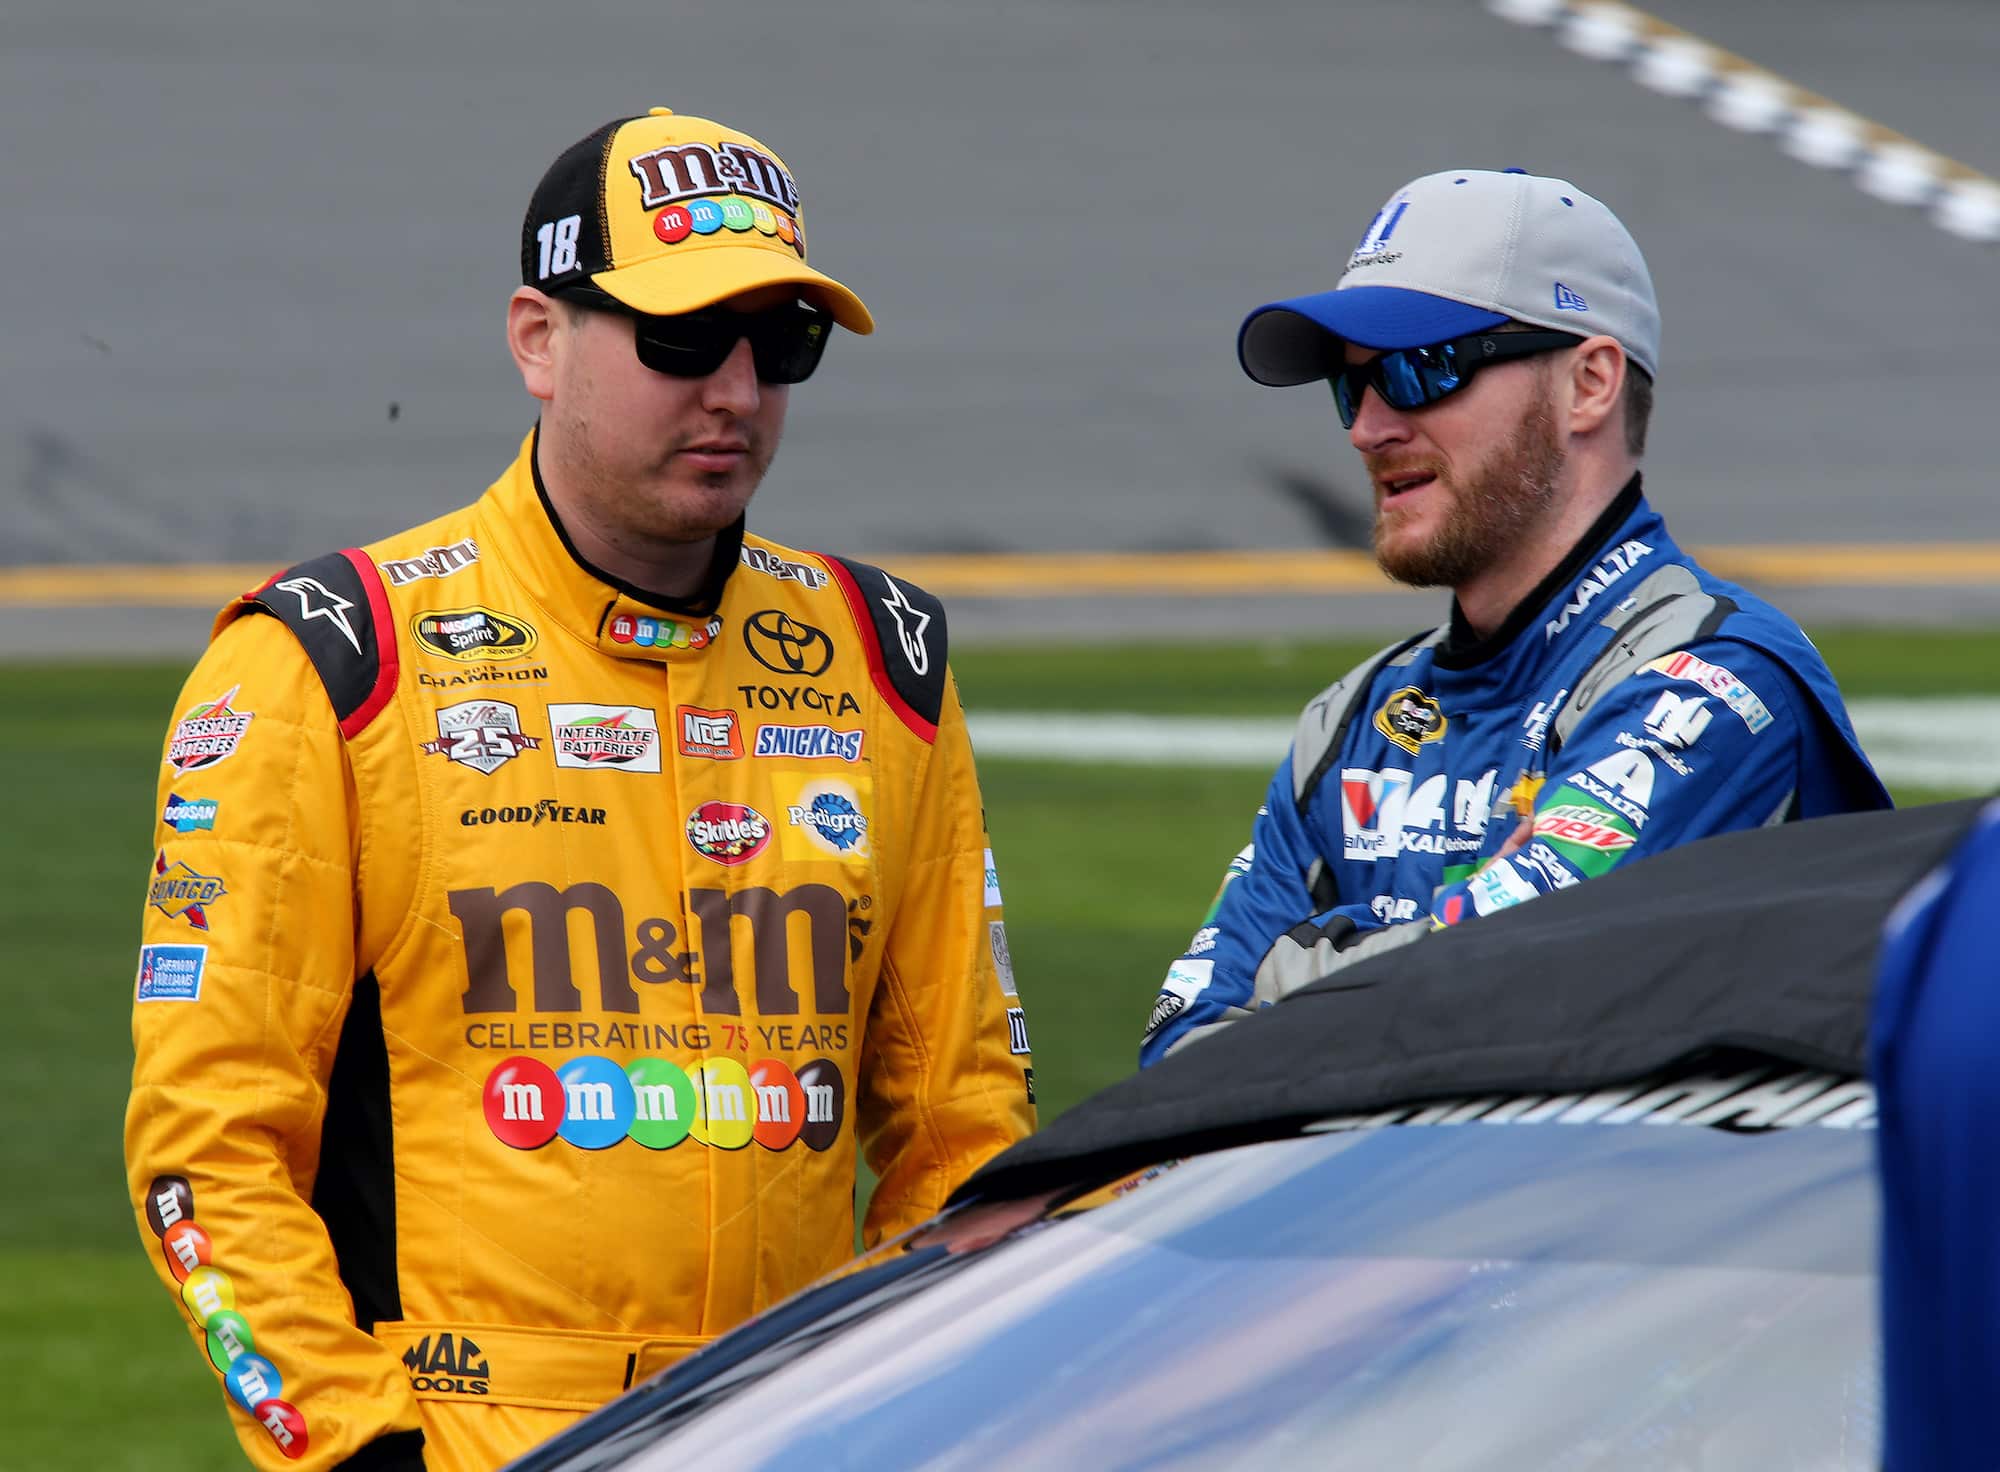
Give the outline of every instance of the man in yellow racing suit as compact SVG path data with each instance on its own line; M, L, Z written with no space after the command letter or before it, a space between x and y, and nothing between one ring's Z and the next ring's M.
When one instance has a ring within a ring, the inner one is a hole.
M803 377L792 309L804 303L861 332L871 323L853 294L805 265L791 178L762 145L713 123L657 112L609 124L560 158L531 204L509 337L543 422L479 502L394 538L295 565L223 611L168 733L133 1019L136 1059L125 1150L142 1236L224 1385L240 1441L257 1466L456 1470L494 1466L845 1260L852 1250L857 1152L880 1174L862 1235L871 1243L923 1221L975 1167L1033 1127L1033 1076L972 758L935 598L884 571L745 534L741 512L773 446L786 385ZM593 412L620 376L661 427L668 468L597 496L620 451ZM537 259L538 225L560 241L575 189L601 190L609 228L568 245L585 306L566 300L563 257ZM653 183L704 179L687 161L734 158L733 194L641 202ZM705 374L647 364L647 332L723 359ZM691 208L762 208L749 228L673 233Z

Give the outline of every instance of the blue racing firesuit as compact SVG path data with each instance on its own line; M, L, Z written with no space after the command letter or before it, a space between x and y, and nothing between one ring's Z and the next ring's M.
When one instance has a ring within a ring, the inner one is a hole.
M1388 649L1309 702L1255 820L1251 843L1232 861L1210 913L1168 973L1142 1040L1141 1062L1370 954L1606 872L1616 864L1717 833L1787 820L1891 805L1855 738L1830 672L1801 629L1759 598L1704 571L1671 538L1634 477L1569 556L1488 639L1477 638L1455 608L1448 625Z
M1993 939L2000 916L2000 802L1994 802L1951 860L1915 888L1889 919L1879 966L1869 1066L1878 1093L1882 1231L1881 1292L1886 1433L1882 1466L1889 1472L1992 1466L2000 1439L2000 1409L1993 1392L2000 1375L2000 1085L2000 972Z

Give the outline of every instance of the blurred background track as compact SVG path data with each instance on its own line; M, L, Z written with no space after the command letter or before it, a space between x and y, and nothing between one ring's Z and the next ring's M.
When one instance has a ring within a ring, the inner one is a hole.
M11 201L9 331L0 341L0 653L195 649L221 579L122 573L78 603L35 569L227 564L261 571L393 531L476 496L532 421L499 334L527 190L556 149L610 116L659 102L749 126L799 175L819 263L863 292L883 330L836 344L822 375L793 395L789 442L753 512L753 525L796 544L871 555L948 594L962 635L1219 634L1408 625L1416 596L1359 589L1352 555L1366 540L1366 486L1323 395L1259 390L1234 365L1236 324L1261 301L1330 285L1374 206L1407 177L1441 167L1519 165L1572 178L1622 214L1650 256L1667 322L1648 484L1681 540L1764 558L1736 571L1807 619L2000 622L2000 515L1983 434L2000 393L1994 253L1887 205L1465 0L1377 4L1084 0L993 6L743 0L728 7L567 4L559 29L525 0L421 11L377 1L207 0L159 12L118 0L13 0L0 53L0 186ZM1977 168L2000 173L2000 114L1988 102L2000 9L1986 0L1660 0L1650 11ZM1147 554L1132 563L991 562L1050 552ZM1888 575L1927 545L1958 562ZM1160 560L1185 552L1270 554L1244 563ZM1769 558L1811 561L1801 583Z

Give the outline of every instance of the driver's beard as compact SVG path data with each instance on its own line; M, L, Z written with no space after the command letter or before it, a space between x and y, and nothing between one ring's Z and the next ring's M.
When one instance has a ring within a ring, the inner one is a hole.
M1378 507L1375 528L1375 557L1384 572L1397 581L1417 587L1457 587L1486 572L1514 550L1553 504L1556 483L1566 459L1566 450L1557 435L1552 394L1543 390L1502 447L1460 484L1442 464L1437 469L1438 488L1452 499L1444 524L1426 542L1383 544L1384 507Z

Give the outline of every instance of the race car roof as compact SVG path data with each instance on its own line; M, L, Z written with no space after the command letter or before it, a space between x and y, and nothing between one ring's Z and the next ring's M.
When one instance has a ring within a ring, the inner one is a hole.
M1869 1004L1881 927L1900 896L1956 846L1983 804L1969 800L1796 823L1701 841L1357 964L1092 1096L976 1172L952 1200L1009 1197L1071 1185L1201 1151L1288 1135L1327 1117L1469 1095L1604 1089L1724 1049L1855 1075L1864 1071Z

